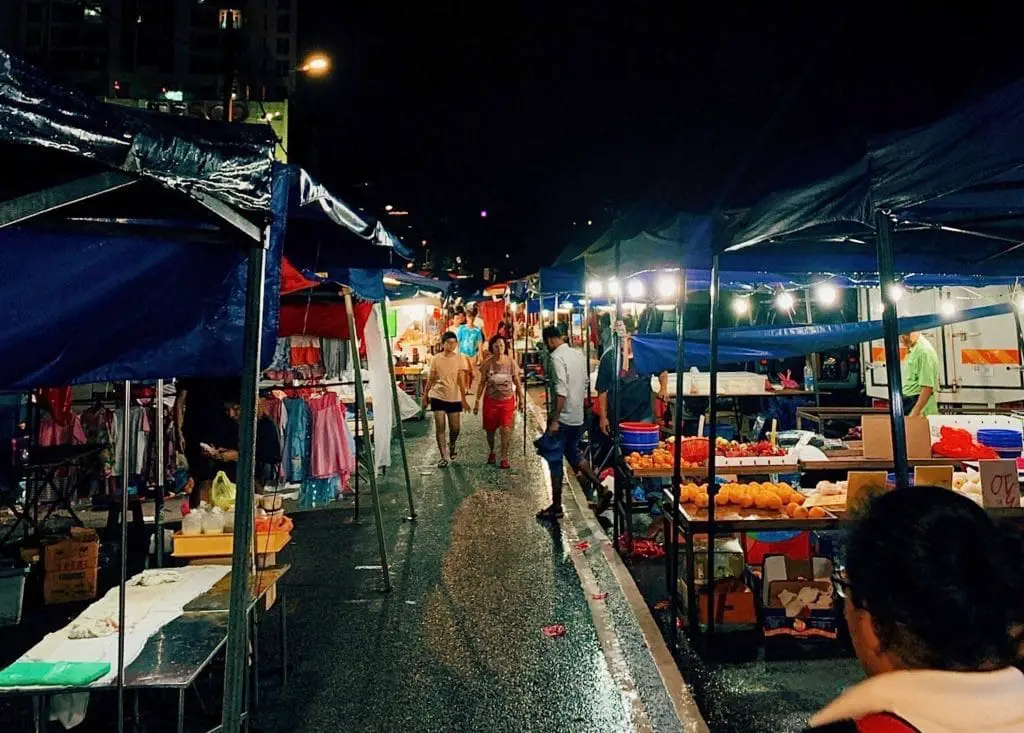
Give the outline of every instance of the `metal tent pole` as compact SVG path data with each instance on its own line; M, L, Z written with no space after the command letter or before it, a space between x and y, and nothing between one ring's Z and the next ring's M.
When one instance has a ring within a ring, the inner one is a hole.
M670 553L668 560L670 615L670 638L674 647L678 642L677 620L678 616L678 587L679 569L678 556L679 544L680 496L682 481L681 464L682 422L682 400L684 392L685 347L684 338L685 331L686 271L682 268L677 286L676 317L676 336L677 340L675 398L673 405L673 475L672 479L673 497L671 537L669 545ZM692 631L695 626L696 604L695 587L692 576L687 581L687 602L688 628ZM693 568L692 542L688 542L687 567Z
M368 475L374 507L374 513L381 563L384 592L390 592L391 584L380 502L377 484L375 463L373 456L363 383L352 296L350 288L344 287L343 292L354 372L356 399L357 422L362 422L363 443L366 448L361 452L357 445L357 455L364 451L369 458Z
M124 384L122 431L122 450L120 512L120 569L118 613L117 665L118 733L124 733L124 702L125 692L124 681L125 659L126 607L125 595L127 579L127 532L128 492L130 476L131 455L130 404L131 382L127 379Z
M902 395L902 385L897 307L890 294L895 278L892 244L893 222L886 212L879 210L875 212L876 242L880 288L883 308L883 337L886 360L886 368L889 397L896 486L902 488L909 485L905 416Z
M583 304L583 322L581 328L581 333L584 343L586 367L586 389L587 423L587 442L586 457L589 464L593 467L593 437L590 433L590 429L593 424L592 400L590 375L591 371L590 327L589 322L589 296L585 294Z
M254 515L253 500L255 481L255 449L258 414L258 389L265 282L266 250L263 243L249 248L248 256L240 402L239 451L237 469L237 488L233 537L226 653L225 662L224 700L221 729L225 733L237 733L243 719L244 700L248 676L249 634L248 611L250 596L249 583L253 565L252 552ZM268 228L265 239L270 237Z
M814 382L814 394L816 406L820 408L821 402L820 393L818 385L818 377L820 373L818 366L818 355L815 351L806 356L815 377ZM812 303L811 300L812 294L810 288L807 287L805 297L805 306L807 325L813 325ZM806 383L803 388L806 390ZM759 436L754 436L755 440Z
M622 319L622 285L620 276L621 264L620 242L616 240L614 246L615 281L617 288L615 295L615 323L613 328L614 374L611 386L612 390L612 415L611 419L612 439L612 465L616 467L615 490L614 500L619 508L613 513L614 519L613 536L615 549L619 549L619 536L622 524L621 516L623 486L618 477L618 468L620 460L620 438L619 427L620 399L619 378L622 368L622 348L623 340L619 334L619 325ZM626 511L631 513L631 487L626 500Z
M382 326L387 355L392 391L393 409L398 432L409 505L409 515L406 519L413 520L417 517L415 510L405 441L404 430L398 398L398 391L394 360L388 327L387 306L387 298L381 303Z
M718 344L720 321L718 311L720 300L720 282L719 257L716 253L712 258L710 293L710 343L709 366L709 412L710 424L708 430L709 447L708 470L708 494L710 499L708 509L707 587L708 597L707 640L706 649L710 650L714 633L715 621L715 576L714 572L715 538L715 499L718 492L716 481L716 448L718 411L717 406Z
M157 475L156 479L155 512L154 520L155 532L155 560L157 568L162 568L164 556L163 528L164 522L163 516L165 481L165 430L163 408L163 397L164 379L156 379L156 440L157 446L156 469Z
M523 364L523 395L524 399L523 410L523 452L525 457L527 455L528 429L528 415L526 402L528 398L528 365L527 361L530 350L529 295L526 291L524 301L524 347L522 356Z

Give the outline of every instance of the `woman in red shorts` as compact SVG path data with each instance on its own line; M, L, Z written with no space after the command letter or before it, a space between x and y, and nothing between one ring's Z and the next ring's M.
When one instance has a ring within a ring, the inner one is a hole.
M495 446L495 433L500 430L501 434L501 456L500 467L504 469L510 468L508 454L515 418L515 411L521 400L521 390L518 369L512 357L507 353L504 339L500 336L493 336L489 342L489 355L481 367L481 377L475 401L474 414L479 414L482 394L483 396L483 427L486 432L489 449L488 464L496 463Z

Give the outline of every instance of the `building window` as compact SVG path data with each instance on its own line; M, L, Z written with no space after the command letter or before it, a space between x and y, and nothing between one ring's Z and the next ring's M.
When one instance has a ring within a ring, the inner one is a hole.
M221 30L232 29L237 30L241 28L242 24L242 12L238 9L221 9L219 12L219 26Z
M286 56L290 54L290 40L287 38L279 38L276 43L277 47L277 54Z
M291 30L291 18L289 14L283 13L285 14L279 14L277 20L277 32L279 33L290 34Z

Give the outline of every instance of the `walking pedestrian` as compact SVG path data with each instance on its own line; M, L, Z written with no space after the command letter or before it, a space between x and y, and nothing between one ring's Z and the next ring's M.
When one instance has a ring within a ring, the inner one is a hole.
M481 376L473 409L474 415L479 413L482 398L483 402L483 427L486 433L489 449L488 464L495 464L495 434L500 430L500 468L505 469L511 468L508 456L517 405L522 404L521 387L518 369L513 359L507 352L504 338L500 335L496 335L488 342L489 356L481 365Z
M424 408L428 405L434 416L436 441L441 456L437 466L444 469L456 456L456 444L461 427L461 413L470 407L466 398L468 391L465 374L465 358L458 353L458 339L455 333L448 331L442 335L443 351L433 358L423 400Z
M547 435L558 439L561 449L557 460L548 460L552 486L552 504L537 514L538 519L555 520L563 516L562 498L563 482L563 458L568 460L570 466L596 486L600 482L588 463L582 457L579 444L584 422L584 407L587 388L587 367L585 358L579 350L571 348L566 342L560 329L554 325L543 328L542 337L550 355L554 388L553 408L550 410Z
M458 341L459 353L465 357L467 363L466 367L469 373L468 387L471 388L480 362L481 353L481 347L484 341L484 335L482 329L476 325L476 316L474 310L468 310L466 316L466 321L455 330Z

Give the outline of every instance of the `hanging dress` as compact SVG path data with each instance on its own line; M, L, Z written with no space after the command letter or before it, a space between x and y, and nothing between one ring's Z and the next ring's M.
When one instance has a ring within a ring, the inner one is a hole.
M310 454L311 434L312 430L310 409L305 400L297 397L288 397L283 402L287 417L284 433L285 437L282 455L282 464L284 469L286 482L294 483L300 483L306 478Z

